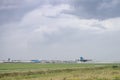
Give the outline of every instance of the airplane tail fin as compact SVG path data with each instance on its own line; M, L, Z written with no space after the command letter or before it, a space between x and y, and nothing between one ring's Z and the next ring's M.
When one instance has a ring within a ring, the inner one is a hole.
M80 57L80 61L84 60L84 58L82 57Z

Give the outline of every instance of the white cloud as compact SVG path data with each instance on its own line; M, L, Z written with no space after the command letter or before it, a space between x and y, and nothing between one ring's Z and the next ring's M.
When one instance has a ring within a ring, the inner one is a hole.
M66 10L70 10L70 6L65 4L61 5L53 6L49 5L41 7L40 8L33 11L25 15L25 17L23 19L22 23L24 26L28 26L35 27L35 31L39 31L44 33L48 33L48 34L50 33L59 31L62 28L74 28L82 30L91 30L96 32L100 32L111 31L118 30L120 29L119 26L120 25L119 22L120 21L119 18L115 18L101 21L100 20L92 19L81 19L76 16L70 14L66 14L62 11ZM117 26L114 26L115 25Z
M114 18L110 19L102 21L101 25L102 24L104 27L105 25L106 31L119 31L120 29L120 18Z
M22 20L22 23L20 24L26 25L30 25L28 24L32 25L41 24L45 24L49 23L49 20L51 20L47 17L55 17L59 16L61 12L65 10L69 10L69 5L67 5L63 4L63 5L56 6L48 5L43 6L37 9L30 12L31 13L26 14Z
M61 5L55 5L57 6L49 5L45 5L41 7L39 7L39 8L28 13L23 17L20 23L15 23L16 26L20 26L18 27L22 29L25 31L25 29L28 33L29 32L33 35L39 34L43 39L45 33L46 34L51 35L53 34L62 33L62 30L68 28L86 31L89 31L93 33L102 33L108 31L113 31L120 30L120 26L119 28L120 22L120 18L115 18L99 21L101 20L93 19L82 19L77 17L77 16L69 14L64 13L65 10L71 10L70 7L71 6L67 4L63 4Z

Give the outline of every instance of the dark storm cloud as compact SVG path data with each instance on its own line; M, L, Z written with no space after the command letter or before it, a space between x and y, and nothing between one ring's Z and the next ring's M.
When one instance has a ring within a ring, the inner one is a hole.
M120 17L120 7L119 9L120 5L120 0L74 0L70 3L74 9L73 13L72 11L71 13L78 16L78 17L85 18L92 18L101 19L105 19L117 17Z
M30 11L34 10L34 9L43 5L49 4L53 5L68 4L70 5L73 10L71 11L66 11L66 13L75 15L81 18L89 18L104 19L118 17L120 16L120 0L38 0L40 1L36 0L0 0L0 24L3 24L7 22L8 24L8 22L17 21L21 20L21 19L24 15Z
M0 24L3 24L12 22L21 20L24 15L30 11L34 10L35 8L45 3L43 2L45 1L40 0L39 3L37 0L33 2L33 0L0 0Z
M18 1L18 0L0 0L0 24L8 23L9 21L14 21L19 18L18 17L22 14L16 11L19 11L20 8L22 3L21 1ZM17 13L18 13L18 14Z

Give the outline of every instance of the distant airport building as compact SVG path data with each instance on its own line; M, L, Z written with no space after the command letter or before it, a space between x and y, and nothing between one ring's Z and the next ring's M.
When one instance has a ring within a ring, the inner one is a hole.
M1 60L0 59L0 63L3 63L5 61Z

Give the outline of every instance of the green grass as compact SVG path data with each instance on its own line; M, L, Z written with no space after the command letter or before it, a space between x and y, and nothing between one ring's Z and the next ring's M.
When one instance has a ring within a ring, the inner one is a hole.
M45 64L31 63L1 63L0 66L0 73L13 72L20 71L24 71L37 70L45 70L58 69L72 68L88 67L92 67L96 65L92 64L81 64L83 65L77 64Z
M44 64L28 63L3 63L1 64L0 65L0 80L120 80L120 64Z

